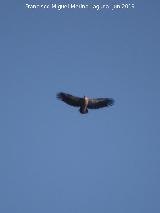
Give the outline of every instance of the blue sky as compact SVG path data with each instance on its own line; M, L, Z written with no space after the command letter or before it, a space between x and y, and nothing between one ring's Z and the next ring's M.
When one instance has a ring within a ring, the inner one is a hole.
M1 69L0 73L1 113L0 159L1 183L0 198L1 202L0 212L7 213L42 213L46 212L65 213L98 213L136 213L160 213L159 199L160 195L160 137L159 132L160 110L159 90L160 92L159 55L160 46L159 41L160 36L159 23L159 2L154 4L150 0L140 1L127 1L135 4L135 9L113 11L75 10L58 11L54 10L27 10L24 4L32 1L15 1L0 4L2 9L0 22L1 30ZM115 99L115 105L107 109L92 110L86 115L81 115L76 108L69 107L56 99L56 94L60 90L77 96L102 97L110 97ZM95 3L106 3L104 0Z

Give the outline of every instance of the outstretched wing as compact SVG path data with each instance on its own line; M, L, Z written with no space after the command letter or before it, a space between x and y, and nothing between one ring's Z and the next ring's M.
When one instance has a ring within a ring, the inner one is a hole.
M76 107L80 107L82 105L83 101L83 99L78 97L76 97L66 93L61 92L57 94L57 98L70 105Z
M96 109L104 107L112 106L114 104L114 100L110 98L99 98L95 99L89 99L88 106L89 109Z

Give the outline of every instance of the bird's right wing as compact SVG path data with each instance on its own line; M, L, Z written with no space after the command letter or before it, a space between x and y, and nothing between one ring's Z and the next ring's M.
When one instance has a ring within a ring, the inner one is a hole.
M80 107L83 103L83 98L81 98L74 96L71 95L66 93L61 92L57 94L57 98L70 105L76 107Z
M114 102L114 100L110 98L99 98L95 99L89 99L88 108L91 109L98 109L104 107L112 106Z

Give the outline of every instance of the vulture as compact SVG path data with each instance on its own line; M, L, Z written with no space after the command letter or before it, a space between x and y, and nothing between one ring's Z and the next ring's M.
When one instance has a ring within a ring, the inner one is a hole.
M115 101L111 98L89 98L85 96L83 98L81 97L77 97L70 94L64 93L65 92L61 92L57 94L57 98L62 101L69 105L76 107L79 107L79 110L81 114L85 114L88 113L88 109L98 109L104 107L112 106L114 102Z

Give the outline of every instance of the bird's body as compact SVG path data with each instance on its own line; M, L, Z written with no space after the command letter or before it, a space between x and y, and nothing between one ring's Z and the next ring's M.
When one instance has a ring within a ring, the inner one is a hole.
M88 113L88 109L98 109L103 107L107 107L113 105L114 101L113 99L109 98L101 98L91 99L85 96L82 98L74 96L71 95L66 93L61 92L57 94L57 98L70 105L76 107L80 107L79 111L80 111L81 114L85 114Z
M88 113L88 109L87 109L89 101L89 100L85 95L84 98L83 102L84 102L82 105L82 107L81 105L79 110L81 114L85 114Z

